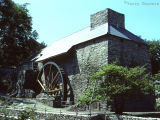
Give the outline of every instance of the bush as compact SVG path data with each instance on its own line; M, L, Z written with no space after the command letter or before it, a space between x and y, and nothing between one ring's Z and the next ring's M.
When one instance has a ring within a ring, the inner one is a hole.
M18 116L18 120L28 120L26 119L36 120L36 118L37 112L36 114L35 109L31 108L27 107L29 108L24 109L26 110L21 111L19 115Z
M110 64L103 67L102 68L99 72L97 72L90 77L91 83L87 90L84 94L79 100L80 100L81 104L89 104L90 102L99 101L97 100L113 101L115 106L116 113L117 113L121 114L123 110L123 106L125 102L130 96L142 94L153 94L154 87L153 80L152 76L150 74L146 73L146 69L143 67L127 68L129 67L118 66L114 64ZM121 102L119 105L119 101L121 100Z

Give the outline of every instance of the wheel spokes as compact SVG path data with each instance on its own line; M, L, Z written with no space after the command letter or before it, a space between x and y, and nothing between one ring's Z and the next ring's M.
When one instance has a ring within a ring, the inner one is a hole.
M45 92L49 95L52 95L56 97L57 96L61 96L61 97L64 101L64 85L65 87L63 77L64 72L63 68L61 68L56 64L53 62L49 62L45 64L42 68L39 74L38 73L38 77L37 81L44 92Z
M53 86L52 85L55 81L59 74L58 71L52 80L51 83L49 87L52 89L53 89Z
M45 66L42 71L43 72L42 74L43 84L39 81L37 82L39 82L41 86L44 91L47 89L47 92L50 94L55 94L61 91L62 89L60 76L59 72L54 69L56 67L52 67L52 65L47 65L49 66Z
M41 82L40 81L39 79L38 82L42 88L44 91L45 89Z

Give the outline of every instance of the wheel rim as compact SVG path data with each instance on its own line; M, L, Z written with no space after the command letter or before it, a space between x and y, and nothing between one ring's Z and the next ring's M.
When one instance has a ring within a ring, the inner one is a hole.
M41 87L43 91L44 93L45 91L48 95L57 96L61 96L62 101L63 100L65 99L64 90L64 81L62 73L59 67L56 63L52 62L47 62L41 69L37 77L37 80Z

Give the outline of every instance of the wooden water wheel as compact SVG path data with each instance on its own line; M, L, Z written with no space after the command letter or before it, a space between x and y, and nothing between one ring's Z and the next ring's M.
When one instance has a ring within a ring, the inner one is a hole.
M40 85L42 89L42 92L44 92L51 96L55 97L56 100L56 98L61 101L66 101L67 97L67 82L64 78L63 76L64 72L62 68L59 67L56 63L52 62L47 62L41 69L38 75L37 80Z

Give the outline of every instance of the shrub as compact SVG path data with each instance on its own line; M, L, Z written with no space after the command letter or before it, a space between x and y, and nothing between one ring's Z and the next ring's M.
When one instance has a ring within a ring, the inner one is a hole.
M123 106L125 102L130 96L142 94L153 94L154 87L153 80L152 76L150 74L146 73L146 69L143 67L127 68L129 67L118 66L114 64L109 64L105 66L98 72L97 72L90 77L91 83L87 90L81 98L79 99L82 104L89 104L90 102L99 101L97 100L113 101L115 106L116 113L121 114L123 110ZM118 103L121 102L120 104Z

